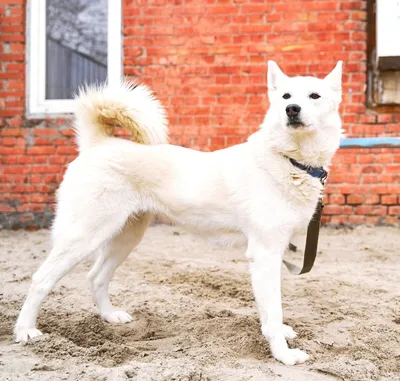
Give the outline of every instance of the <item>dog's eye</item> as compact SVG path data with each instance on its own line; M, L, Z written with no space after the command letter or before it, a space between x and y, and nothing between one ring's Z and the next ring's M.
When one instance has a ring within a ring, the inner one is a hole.
M285 93L283 96L284 99L290 99L291 97L292 96L288 93Z
M310 98L315 99L319 99L320 97L320 95L316 93L312 93L311 95L310 93Z

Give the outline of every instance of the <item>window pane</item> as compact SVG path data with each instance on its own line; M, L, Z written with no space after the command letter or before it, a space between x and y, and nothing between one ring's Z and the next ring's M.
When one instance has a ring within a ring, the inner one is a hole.
M47 0L46 5L46 99L71 99L81 85L86 83L103 82L107 76L107 0Z

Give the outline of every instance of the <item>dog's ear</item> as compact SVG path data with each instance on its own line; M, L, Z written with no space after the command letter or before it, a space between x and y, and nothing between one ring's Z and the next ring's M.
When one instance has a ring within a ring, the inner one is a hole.
M268 63L268 74L267 78L268 82L268 89L270 90L274 90L278 88L279 84L283 79L287 77L282 71L276 63L276 62L269 60Z
M339 60L335 67L324 79L332 88L333 90L337 91L341 91L342 89L342 66L343 62Z

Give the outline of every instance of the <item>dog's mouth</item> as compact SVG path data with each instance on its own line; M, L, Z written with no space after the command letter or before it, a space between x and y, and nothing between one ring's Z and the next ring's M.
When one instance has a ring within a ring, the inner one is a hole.
M298 118L293 118L289 117L287 122L287 126L293 128L297 128L306 127L306 125Z

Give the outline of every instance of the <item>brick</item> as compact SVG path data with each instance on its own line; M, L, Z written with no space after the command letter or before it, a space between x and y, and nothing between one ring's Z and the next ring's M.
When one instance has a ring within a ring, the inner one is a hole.
M34 155L36 156L32 156L33 162L35 164L47 164L48 162L48 156L42 155Z
M33 132L35 136L45 137L54 136L55 136L59 134L59 130L55 128L42 128L36 127Z
M329 174L328 182L332 184L336 184L345 182L346 176L345 174L341 173L337 173L337 174L333 172Z
M20 164L30 164L34 162L34 158L31 156L23 156L19 155L21 156L17 156L17 163Z
M345 155L342 160L344 164L345 163L352 164L357 162L357 157L354 155Z
M356 173L355 174L351 173L347 173L349 174L344 175L345 179L345 182L351 184L358 184L360 181L360 175Z
M396 184L392 183L394 184L388 184L387 186L387 190L389 194L396 194L400 195L400 184Z
M355 205L362 204L364 200L364 197L361 195L348 195L347 198L347 203L351 205Z
M31 168L30 168L26 166L13 166L9 165L11 166L5 166L3 169L3 173L6 174L26 174L30 172Z
M360 205L355 208L355 213L358 215L368 215L372 214L373 208L372 206L368 205Z
M55 154L56 152L56 147L50 146L52 147L46 146L37 146L33 147L29 147L27 151L28 154L33 155L44 155Z
M343 214L346 215L348 215L353 214L354 210L353 211L353 206L349 205L345 205L347 206L344 206L343 210Z
M26 135L27 134L27 130L26 129L16 128L2 128L4 129L0 129L0 136L8 136L21 137Z
M381 203L385 205L393 205L397 204L397 196L395 195L383 195L385 196L381 196Z
M325 225L330 224L331 216L324 215L321 217L321 221L322 225Z
M18 164L18 156L14 155L8 155L0 159L0 163L3 162L5 164Z
M46 204L45 203L39 204L33 203L28 204L20 205L17 209L17 210L19 213L32 212L42 212L45 210L46 206Z
M377 225L381 219L381 217L377 216L366 216L365 219L365 223L369 225Z
M400 216L400 206L389 206L388 210L389 208L388 214L391 215Z
M34 203L48 203L53 201L53 197L49 195L43 194L32 194L31 197L31 202Z
M56 183L58 182L57 177L57 175L52 175L54 174L49 175L45 174L47 175L44 175L44 181L46 184L51 183Z
M383 223L387 225L399 225L400 221L400 217L398 216L387 216L383 218Z
M375 185L371 187L371 191L374 193L379 194L387 194L388 192L388 186L386 185Z
M11 213L15 212L15 208L14 208L7 204L0 204L0 213Z
M390 173L395 173L400 174L400 164L396 165L398 164L392 164L394 165L389 165L385 166L386 171Z
M391 154L379 154L381 155L377 155L375 159L377 163L392 163L393 161L393 155Z
M354 12L355 11L351 12L351 19L353 20L357 20L366 21L367 17L367 12L364 11ZM360 24L365 28L364 22Z
M2 138L1 141L2 144L6 146L12 146L16 145L17 140L15 139L17 138Z
M362 123L368 123L372 124L377 122L377 115L363 114L362 113L359 117L359 121Z
M258 4L244 5L241 7L241 11L243 14L250 13L258 13L256 14L262 13L266 13L270 11L271 9L271 5L266 3L267 4Z
M388 210L387 206L381 205L382 206L377 206L373 207L371 214L376 215L387 215Z
M32 214L28 214L26 215L22 215L19 220L24 223L24 222L28 222L32 220L33 219L33 215Z
M71 160L67 157L69 156L51 156L49 159L49 163L52 164L60 164L64 165L66 164Z
M43 181L43 177L40 175L31 175L30 180L31 183L33 184L42 183Z
M345 199L344 195L340 194L333 194L329 196L329 203L332 204L336 204L343 205L345 203Z
M330 223L334 225L346 225L348 221L348 217L346 216L332 216L330 220Z
M60 172L60 166L53 165L50 165L46 166L34 166L30 169L32 173L56 173Z
M378 204L380 200L379 195L375 194L368 194L364 196L364 203L367 204Z
M359 215L351 215L349 216L348 217L348 222L351 224L353 224L357 225L365 223L365 216Z
M379 114L377 117L377 122L380 123L391 123L393 120L393 115L391 114Z
M350 17L349 13L347 12L335 12L334 15L334 19L337 21L344 21L349 19Z
M342 214L343 210L343 206L331 205L326 205L324 208L324 209L323 213L327 215L338 215Z
M398 136L400 133L400 124L386 124L385 127L385 132L389 134L393 133L395 135L393 136Z
M364 174L378 174L383 172L384 168L383 166L379 165L367 165L361 167L361 173Z
M16 185L15 185L11 188L11 192L14 193L30 193L34 191L35 189L36 188L32 185L20 184Z
M394 183L396 180L396 174L382 174L378 176L377 182L380 183L389 183L387 184Z

